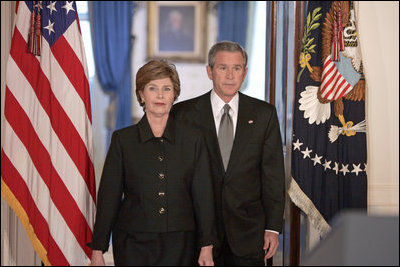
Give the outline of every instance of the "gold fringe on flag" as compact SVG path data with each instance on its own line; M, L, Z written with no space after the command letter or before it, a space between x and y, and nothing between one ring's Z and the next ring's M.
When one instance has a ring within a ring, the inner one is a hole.
M47 251L38 238L34 230L32 225L31 225L27 214L22 206L10 189L3 180L1 177L1 194L20 220L32 244L34 249L41 259L45 266L51 266L50 262L47 257Z
M303 211L311 222L314 227L323 238L330 232L331 228L329 224L325 220L313 203L301 189L296 182L292 177L288 191L288 193L293 203Z

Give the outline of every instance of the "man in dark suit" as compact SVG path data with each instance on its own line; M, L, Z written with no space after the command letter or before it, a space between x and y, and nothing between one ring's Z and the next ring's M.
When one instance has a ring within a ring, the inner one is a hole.
M203 132L209 152L213 175L215 192L217 226L219 242L215 249L214 261L216 265L264 265L264 260L271 257L275 254L279 244L278 236L282 229L284 205L285 201L285 181L282 144L277 115L275 107L263 101L255 99L238 92L245 78L247 71L247 54L239 44L230 42L221 42L214 45L209 51L207 71L208 76L213 82L213 90L201 96L174 105L172 115L196 126Z

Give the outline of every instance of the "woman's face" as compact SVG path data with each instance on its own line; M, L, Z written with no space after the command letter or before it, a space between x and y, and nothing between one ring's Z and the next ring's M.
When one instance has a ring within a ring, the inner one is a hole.
M146 84L143 90L139 92L140 95L145 104L145 109L147 114L158 117L162 117L168 115L174 101L174 93L173 84L170 78L163 78L161 79L153 80Z

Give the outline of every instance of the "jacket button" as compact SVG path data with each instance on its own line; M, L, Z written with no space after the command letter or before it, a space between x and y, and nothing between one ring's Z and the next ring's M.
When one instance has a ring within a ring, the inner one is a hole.
M160 172L159 177L161 180L165 178L165 176L162 172L161 174Z
M167 211L163 208L160 208L159 210L159 214L163 214Z
M165 195L165 192L159 192L158 195L162 197Z
M158 159L161 163L163 160L163 156L158 156Z

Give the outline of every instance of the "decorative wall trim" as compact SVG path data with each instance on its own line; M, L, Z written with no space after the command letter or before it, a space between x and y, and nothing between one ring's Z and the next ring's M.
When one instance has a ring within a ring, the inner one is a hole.
M398 216L399 210L399 184L369 184L368 189L368 205L369 213L384 213L397 214Z

